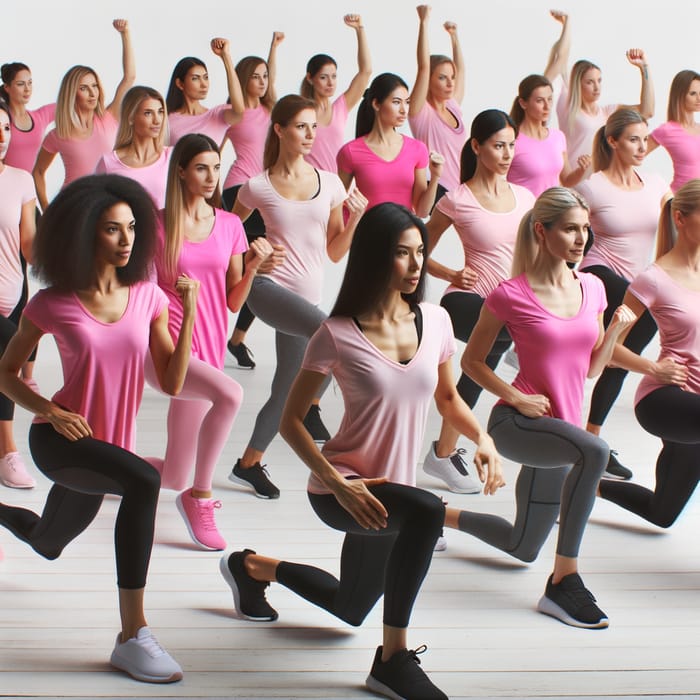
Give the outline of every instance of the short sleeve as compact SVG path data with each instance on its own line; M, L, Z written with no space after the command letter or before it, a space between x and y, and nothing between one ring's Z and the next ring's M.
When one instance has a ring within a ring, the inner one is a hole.
M248 249L248 244L244 228L240 219L237 215L231 214L229 213L228 219L229 225L232 230L232 244L231 255L240 254L245 253Z
M495 316L505 323L507 322L512 305L508 292L501 283L486 298L484 303L488 310L492 312Z
M36 194L34 182L32 177L28 172L17 168L17 174L21 183L21 201L23 205L36 199Z
M320 373L326 375L332 372L338 361L338 353L336 344L331 331L325 321L319 328L309 341L302 364L302 368L308 370Z
M429 158L429 154L427 146L423 142L412 138L415 155L415 168L425 168L428 166Z
M651 137L659 144L666 147L668 132L669 134L669 123L667 122L660 125L651 132Z
M445 193L438 201L436 205L437 210L452 221L456 220L456 203L455 198L457 192L462 185L460 185L457 190L452 190Z
M658 288L654 266L652 265L634 279L628 289L636 298L648 308L652 306L656 300Z
M605 287L602 281L596 275L590 274L589 287L590 292L594 299L598 314L602 314L606 309L608 305L607 297Z
M43 149L50 153L55 154L59 152L59 147L58 138L55 129L52 129L46 136L43 141L42 146Z
M456 343L454 334L454 330L450 316L445 309L441 307L437 307L442 321L442 340L439 363L442 364L450 359L456 352Z
M350 174L353 173L353 165L351 151L351 142L344 145L339 151L336 158L337 165L339 170Z
M327 184L331 189L330 198L332 210L344 202L347 196L345 187L339 177L334 173L325 173L327 180Z
M55 317L51 307L51 294L46 290L40 290L33 296L29 300L23 311L23 315L25 316L44 333L53 333L53 326L52 321Z
M258 205L255 199L253 191L249 180L244 183L240 188L237 195L237 201L243 206L251 210L256 209Z
M227 104L223 104L212 108L208 111L211 118L211 121L218 122L227 126L228 126L225 113L232 108Z

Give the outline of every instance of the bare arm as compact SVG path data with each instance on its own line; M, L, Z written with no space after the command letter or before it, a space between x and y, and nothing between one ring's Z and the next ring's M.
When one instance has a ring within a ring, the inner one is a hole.
M566 85L568 78L567 73L571 42L570 24L568 14L557 10L551 10L550 13L555 20L561 24L561 32L560 36L551 49L547 64L543 72L544 76L552 82L557 76L561 75Z
M49 205L46 188L46 173L49 167L55 158L56 154L48 151L42 147L39 152L32 173L35 185L36 195L43 213Z
M465 92L465 66L464 59L457 31L457 26L456 22L446 21L443 26L450 36L452 47L452 55L455 68L455 89L454 98L457 103L461 104L463 100Z
M419 19L419 28L417 44L417 73L413 88L410 94L409 109L409 116L413 116L419 113L425 104L428 96L430 73L430 53L428 37L428 25L431 7L427 5L419 5L417 8Z
M353 181L354 177L353 173L348 173L338 169L338 175L341 180L347 191L349 190Z
M440 160L435 160L432 153L429 160L430 182L427 181L424 168L416 168L414 172L414 184L412 194L412 201L414 210L417 216L424 218L428 216L435 202L440 177L443 169L444 160L440 155Z
M21 215L19 226L20 238L20 248L23 256L30 265L33 259L33 245L36 229L36 200L32 199L31 201L27 202L22 206Z
M243 255L233 255L230 260L226 278L227 300L227 307L234 313L240 310L248 296L253 280L261 266L273 253L272 245L263 237L259 237L251 242L250 247L245 256L245 267L243 263Z
M649 65L643 49L637 48L633 48L626 51L626 56L629 62L640 70L641 83L640 98L640 103L631 107L639 112L645 118L649 119L654 116L655 108L655 95L653 83L650 76Z
M622 332L632 326L636 319L636 315L626 306L623 304L616 309L610 322L604 332L602 313L599 317L599 340L592 352L589 368L587 375L590 378L596 377L606 367L610 364L616 343Z
M226 122L230 125L236 124L240 121L245 109L245 103L241 85L234 67L230 52L230 44L228 39L217 37L211 40L210 44L212 52L222 60L224 66L227 79L227 84L228 92L231 108L224 111L223 115Z
M356 31L357 41L357 58L358 70L345 92L345 99L348 110L351 110L360 100L370 80L372 72L371 56L364 26L360 15L356 14L349 14L344 16L344 21L346 25L352 28Z
M573 187L581 181L592 161L591 156L586 153L578 157L576 167L572 167L568 159L568 155L565 151L563 154L564 165L560 175L560 183L565 187Z
M117 121L120 116L120 108L124 96L134 83L136 78L136 73L135 60L131 36L127 20L121 19L114 19L113 24L114 28L120 33L122 44L122 63L123 71L122 78L116 89L112 102L106 107L106 111L110 113Z
M275 103L277 100L276 84L277 70L277 47L281 44L285 37L285 33L278 31L274 31L273 34L267 60L268 70L268 95Z
M332 210L329 219L327 231L327 253L332 262L339 262L347 252L350 246L358 223L367 206L367 200L357 188L349 194L344 203L349 213L347 222L343 224L343 208L342 204Z
M451 219L434 207L430 220L425 224L428 231L430 256L427 261L427 269L428 273L453 285L465 290L472 289L478 278L477 272L466 265L460 270L450 268L440 263L432 257L433 252L445 230L453 223Z

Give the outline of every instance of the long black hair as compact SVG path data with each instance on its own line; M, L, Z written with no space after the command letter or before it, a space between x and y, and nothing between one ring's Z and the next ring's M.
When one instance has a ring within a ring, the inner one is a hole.
M183 81L190 69L196 66L202 66L206 72L207 70L206 64L201 59L191 56L180 59L175 66L172 73L166 96L166 106L169 113L177 112L185 103L183 92L177 85L177 80Z
M476 170L477 162L476 155L472 147L472 140L476 140L477 144L483 144L495 133L509 126L514 130L516 137L518 132L518 128L509 115L499 109L488 109L478 114L472 122L470 135L463 147L460 160L460 182L465 183L473 177Z
M355 134L356 138L368 134L373 128L375 117L375 111L372 103L375 99L380 105L397 87L403 87L408 90L406 82L398 75L391 73L382 73L374 78L369 87L365 92L362 100L359 105L356 120L356 130Z

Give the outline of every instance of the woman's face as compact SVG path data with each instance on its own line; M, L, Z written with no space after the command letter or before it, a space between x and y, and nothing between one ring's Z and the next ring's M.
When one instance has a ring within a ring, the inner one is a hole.
M137 109L133 119L133 123L134 135L140 138L159 138L165 119L165 112L163 104L157 99L148 97L141 101Z
M99 86L96 76L92 73L86 73L79 81L76 93L75 104L77 111L84 112L94 111L97 107L100 95Z
M435 67L431 75L429 81L429 93L435 100L443 102L452 98L454 94L455 86L455 73L453 65L449 62L444 62Z
M267 92L269 83L268 69L265 63L260 63L255 69L248 81L246 87L246 92L248 96L259 99L263 98Z
M568 210L555 222L547 228L541 222L536 222L535 227L540 243L552 258L564 261L568 263L578 263L582 259L585 245L588 237L590 225L588 212L583 208L576 206Z
M679 211L673 212L673 221L679 233L679 238L682 237L689 243L694 246L700 246L700 206L698 206L688 214L684 214Z
M274 128L280 140L280 145L284 150L293 155L308 155L311 151L315 137L317 125L316 111L311 108L305 108L295 115L293 119L285 126L275 123Z
M198 196L208 199L215 193L218 184L220 172L220 155L214 151L205 151L194 156L185 168L179 167L179 174L183 182L185 191L194 196Z
M176 79L176 85L183 93L186 98L193 101L198 101L206 98L209 90L209 78L208 73L205 67L201 65L195 65L190 68L183 79Z
M515 150L515 132L512 127L507 126L493 134L483 144L478 144L477 140L472 138L472 147L476 155L478 163L486 170L505 177L507 174L511 164Z
M132 210L128 204L120 202L105 210L99 220L96 235L95 255L97 264L110 265L119 268L127 265L132 251L135 235L135 222Z
M376 116L382 125L386 127L396 128L402 126L407 119L409 104L409 94L407 89L402 86L398 86L380 103L375 100L373 102L373 107L376 111Z
M601 71L596 68L589 68L583 75L581 79L581 98L583 103L590 104L598 101L601 92L602 78Z
M392 289L405 294L413 293L419 284L424 260L424 246L419 230L414 226L402 232L397 242L394 253L391 283Z
M648 138L648 126L643 123L631 124L625 127L620 137L616 140L608 137L608 142L620 164L626 167L636 167L641 165L647 152Z
M700 112L700 80L693 80L690 85L684 99L684 109L688 112Z
M337 85L337 67L332 63L327 63L311 77L307 72L307 80L313 87L315 96L320 97L328 98L332 97L335 93Z
M0 110L0 162L4 162L10 142L11 136L11 128L9 114L3 110Z
M519 103L525 114L527 119L542 124L546 124L550 116L553 100L552 96L553 92L551 87L545 85L536 88L531 92L527 100L519 99Z
M27 104L31 99L33 88L32 76L30 70L22 69L16 73L15 77L10 82L10 84L5 86L7 92L11 103L20 104Z

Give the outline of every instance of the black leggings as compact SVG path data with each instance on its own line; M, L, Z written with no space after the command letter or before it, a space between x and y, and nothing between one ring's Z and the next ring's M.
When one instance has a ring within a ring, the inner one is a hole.
M155 517L160 485L160 475L151 465L136 455L120 447L92 438L71 441L61 435L49 424L32 424L29 433L29 443L32 456L39 469L54 483L49 492L41 517L34 515L34 522L24 522L24 535L15 531L39 553L49 559L57 558L65 546L86 529L97 515L105 494L121 495L121 502L116 519L114 535L118 586L124 589L139 589L145 586L153 539Z
M447 311L451 318L456 338L463 342L467 343L478 320L484 299L477 294L469 292L451 292L443 297L440 303ZM475 407L483 388L462 372L457 384L458 393L471 409ZM496 368L502 356L511 344L511 339L504 326L500 332L486 358L486 363L492 370Z
M603 371L597 381L592 393L588 422L597 426L602 426L619 394L628 371L620 368L607 367ZM605 266L596 265L585 268L583 272L589 272L597 276L604 283L608 305L604 313L604 323L607 327L616 309L623 301L629 282ZM647 309L638 319L625 339L623 345L638 354L642 352L657 332L657 325Z
M700 477L700 395L672 386L667 386L655 390L643 398L635 407L635 414L642 427L650 433L661 438L663 446L656 463L656 483L654 491L632 483L602 480L600 484L600 495L660 527L667 528L673 524L693 494Z
M265 227L263 219L258 210L253 210L243 225L249 243L259 237L265 237ZM236 322L235 329L245 332L248 330L255 318L255 316L245 302L240 311ZM242 185L238 185L225 189L222 193L222 199L225 210L231 211L236 201L238 192Z
M407 628L415 599L431 562L434 547L444 522L444 505L439 497L423 489L392 483L370 486L370 491L382 502L389 514L387 527L380 531L364 530L332 495L309 494L309 499L315 512L329 527L346 532L341 555L340 580L323 570L312 566L280 561L276 574L278 582L307 600L354 626L359 626L384 593L384 624L400 628Z

